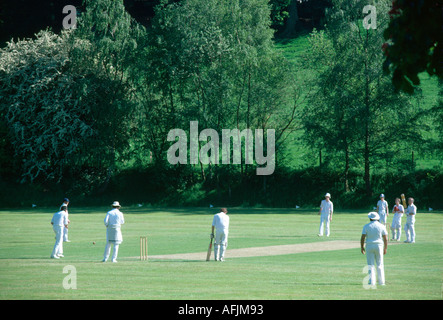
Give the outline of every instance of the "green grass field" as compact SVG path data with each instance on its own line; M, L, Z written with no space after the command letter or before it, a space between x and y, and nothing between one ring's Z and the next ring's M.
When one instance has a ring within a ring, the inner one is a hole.
M54 242L54 235L50 223L53 212L44 209L0 211L0 299L188 299L356 299L442 299L442 285L443 263L442 239L443 213L418 213L416 225L417 240L415 244L401 244L389 246L385 260L386 286L371 290L363 288L365 257L357 249L291 254L265 257L229 258L229 249L272 245L306 243L337 240L359 240L362 226L368 222L365 212L338 212L334 215L330 239L317 237L319 218L314 210L268 209L230 209L231 221L229 244L225 262L173 260L161 260L139 261L139 237L146 234L149 238L149 255L201 252L207 249L213 210L199 208L165 209L122 208L126 222L122 229L124 241L120 247L118 263L101 263L105 242L105 228L102 221L108 208L76 208L72 206L70 210L70 242L64 245L65 258L59 260L49 259ZM77 289L63 289L63 281L67 274L63 273L63 268L68 265L75 266L77 273Z

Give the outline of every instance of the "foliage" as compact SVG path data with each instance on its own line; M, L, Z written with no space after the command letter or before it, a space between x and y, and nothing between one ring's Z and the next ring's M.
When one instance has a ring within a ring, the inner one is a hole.
M108 179L112 173L116 158L127 150L129 137L133 124L131 120L131 109L133 104L130 100L132 87L127 77L137 44L136 39L144 30L134 25L129 15L125 13L122 1L87 1L87 10L78 23L79 29L69 32L65 31L58 35L48 31L43 31L36 35L36 40L11 41L6 48L1 51L0 59L1 83L1 108L11 132L13 146L17 155L22 161L22 179L32 181L38 178L42 181L54 179L59 182L64 176L92 184Z
M417 133L424 128L419 116L421 111L417 102L404 95L395 93L389 81L383 74L382 67L381 36L382 28L371 30L364 29L361 24L361 9L367 1L334 1L334 8L328 15L329 20L325 31L314 31L311 35L311 49L306 57L307 64L319 74L313 79L318 89L310 99L310 103L304 113L304 121L306 132L306 143L327 151L343 160L339 161L343 169L345 180L345 189L349 190L346 178L351 167L357 168L362 165L365 173L366 193L371 194L370 170L378 161L388 159L391 152L397 155L401 154L401 151L423 142L423 138ZM387 22L386 3L380 0L377 4L377 24L382 25Z
M84 108L88 110L87 121L93 126L94 134L79 155L79 160L83 165L83 170L86 174L85 182L91 179L91 175L96 177L104 183L103 190L105 189L116 168L116 164L130 158L131 138L136 132L138 123L135 118L135 114L137 103L134 99L136 88L132 75L141 39L146 35L144 28L134 21L125 10L123 1L105 0L95 1L85 0L87 10L78 21L78 27L69 40L70 50L69 54L72 62L71 70L82 75L77 82L79 97Z
M204 7L199 0L188 0L170 4L163 2L157 9L153 23L146 55L147 73L151 76L147 78L143 104L146 108L144 113L148 144L157 162L164 160L166 133L173 128L189 128L189 120L198 120L200 128L212 128L220 132L222 128L276 128L278 137L283 138L285 131L290 131L294 116L293 83L285 60L273 50L272 36L274 32L270 29L269 8L264 0L233 1L229 3L219 0L207 1ZM147 123L157 124L148 128Z
M372 191L386 190L398 193L402 187L430 206L439 206L436 195L441 189L441 176L438 168L432 171L414 171L410 150L436 155L441 149L442 99L423 106L418 92L410 98L394 91L389 79L383 76L382 33L388 22L388 1L377 1L377 30L364 30L361 24L363 0L336 0L328 15L326 29L311 32L308 54L290 63L274 45L274 26L284 20L289 1L243 0L162 0L146 30L126 12L123 0L86 0L79 16L77 29L58 33L43 30L32 39L11 41L0 52L0 190L13 188L15 192L2 192L1 205L24 205L22 194L48 203L68 194L74 196L79 203L96 204L122 199L134 204L141 201L164 205L203 205L212 204L274 206L318 205L318 198L327 190L333 193L339 207L369 205ZM273 176L256 176L255 164L226 165L171 165L166 162L166 151L171 144L166 138L169 130L179 128L188 131L189 121L199 121L199 130L212 127L220 134L222 129L276 129L277 166ZM310 158L296 170L287 168L284 156L304 148L296 137L301 137L305 148L299 158ZM331 2L324 0L318 2L308 1L303 5L315 11ZM323 157L322 167L316 167L316 157L321 149ZM296 51L306 48L294 39ZM33 183L17 185L17 180Z
M273 26L278 27L284 25L285 20L289 17L288 8L288 7L292 1L293 0L270 0L271 12L271 18Z
M1 99L1 108L11 132L12 141L16 154L22 161L23 178L32 181L38 177L53 178L60 178L67 162L79 149L84 142L94 134L90 125L84 121L87 111L79 102L76 92L76 76L68 71L69 65L69 59L66 45L68 34L64 33L60 36L48 31L40 31L34 40L11 41L6 48L1 50L0 57Z
M396 89L409 93L413 93L414 87L420 84L420 80L418 74L425 71L430 75L435 75L440 78L443 78L443 70L441 61L443 60L442 37L441 37L443 21L443 17L442 13L443 7L441 1L433 0L424 0L420 1L410 0L394 0L389 14L391 18L389 24L384 32L384 39L388 41L382 45L386 56L383 66L384 71L388 74L392 72L392 82Z

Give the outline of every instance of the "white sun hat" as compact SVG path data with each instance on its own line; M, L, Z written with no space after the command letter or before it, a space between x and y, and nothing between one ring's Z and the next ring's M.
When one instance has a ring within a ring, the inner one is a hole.
M371 212L368 214L368 218L372 220L379 220L380 218L379 214L376 212Z
M327 197L331 198L331 197L330 193L326 193L325 197Z
M114 201L112 205L112 207L120 207L120 205L118 201Z

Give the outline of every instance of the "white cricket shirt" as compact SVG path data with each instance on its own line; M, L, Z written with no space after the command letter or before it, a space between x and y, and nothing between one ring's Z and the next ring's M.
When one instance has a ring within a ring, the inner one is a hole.
M320 205L321 209L321 214L328 214L333 213L333 203L330 201L322 200Z
M387 211L389 210L388 208L388 204L386 200L380 200L377 202L378 212L380 214L386 215Z
M109 211L105 217L104 222L104 223L107 227L111 227L115 228L116 227L120 227L121 224L124 224L124 217L122 213L122 212L119 211L119 209L114 209L110 211Z
M54 226L63 226L68 224L67 220L67 215L65 211L59 211L54 214L51 221L52 222Z
M383 244L383 240L382 237L383 235L387 235L386 227L377 221L371 221L371 222L367 224L363 227L362 234L366 235L366 244Z
M229 228L229 224L230 218L226 213L222 212L219 213L214 215L213 221L212 224L216 229L218 231L228 230Z
M415 223L415 218L417 211L417 209L415 205L413 204L408 206L406 211L407 219L407 223L411 224L414 223Z

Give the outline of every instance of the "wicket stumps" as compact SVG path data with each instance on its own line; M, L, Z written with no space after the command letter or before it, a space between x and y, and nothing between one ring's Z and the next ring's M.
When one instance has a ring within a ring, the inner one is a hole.
M148 242L147 237L140 236L140 260L148 260Z

